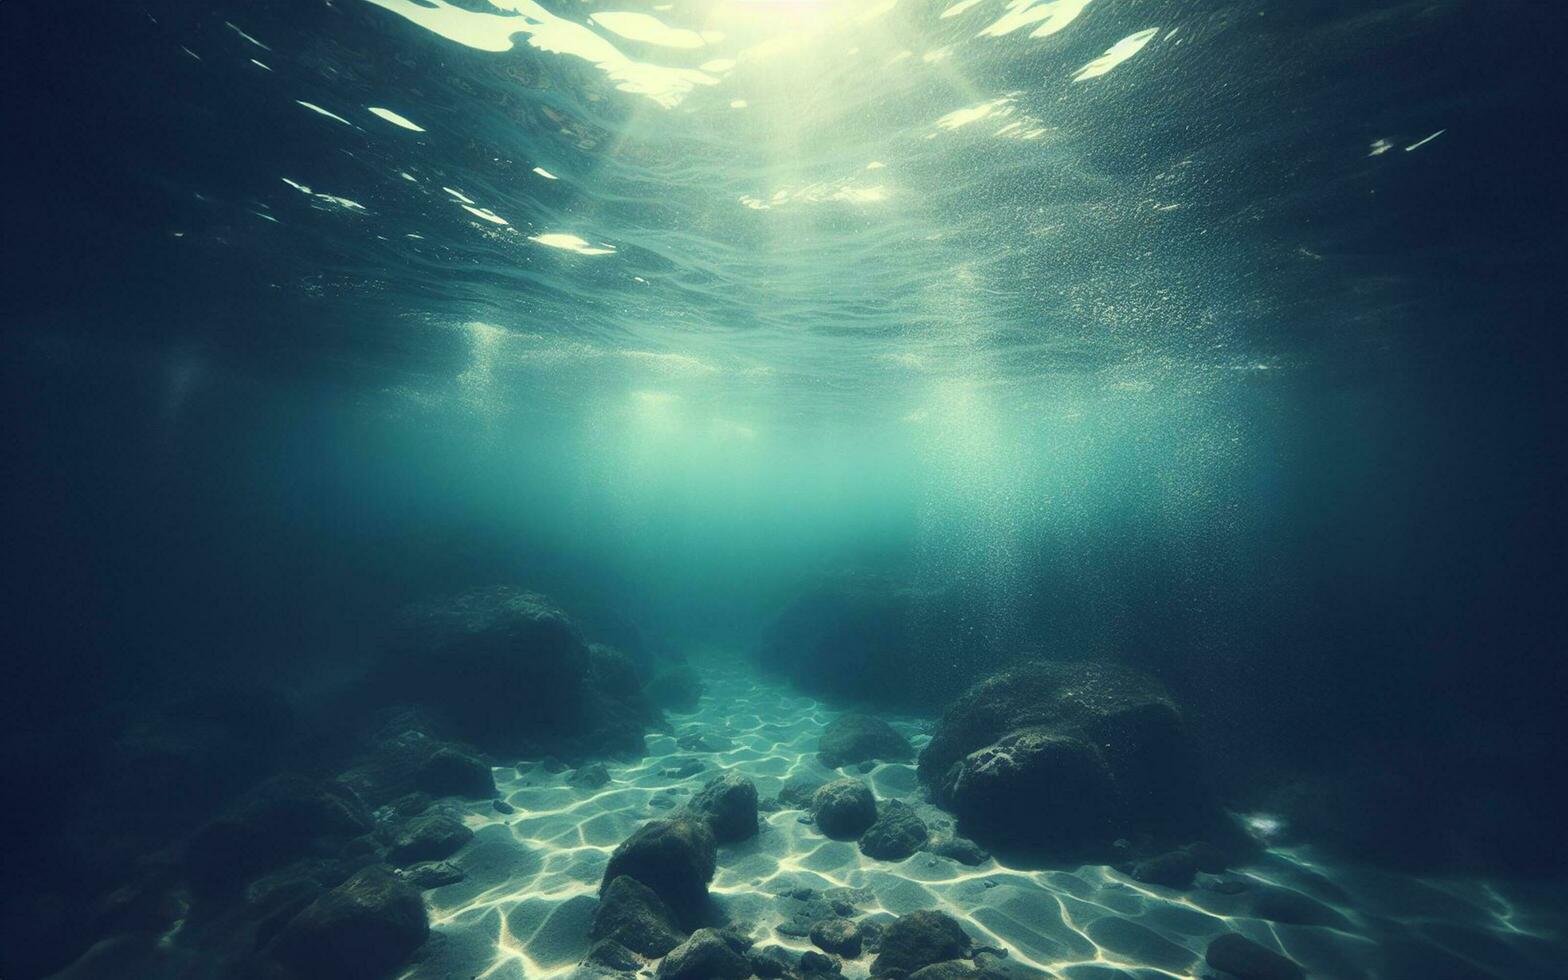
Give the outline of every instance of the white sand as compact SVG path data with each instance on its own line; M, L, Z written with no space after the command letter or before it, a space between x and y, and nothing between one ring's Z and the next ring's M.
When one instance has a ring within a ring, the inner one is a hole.
M793 809L766 814L756 839L719 848L719 870L710 889L719 910L758 940L804 951L809 943L774 932L800 904L782 896L796 887L839 890L868 917L884 920L917 909L942 909L958 917L978 943L1005 948L1014 961L1076 980L1130 975L1192 977L1209 974L1201 957L1212 937L1235 930L1302 963L1313 978L1374 978L1378 949L1421 948L1428 976L1474 975L1473 964L1507 977L1550 976L1546 937L1558 924L1549 911L1532 914L1486 883L1429 881L1322 865L1302 851L1274 850L1255 866L1222 877L1245 880L1248 891L1228 896L1198 886L1184 893L1140 884L1104 867L1026 872L990 862L976 868L924 853L891 864L863 857L853 842L827 841ZM569 973L584 955L602 871L613 848L645 820L670 813L651 802L673 789L677 806L720 770L735 768L753 780L766 800L792 775L825 780L841 774L816 762L817 737L837 712L783 688L760 682L736 664L699 664L708 689L696 714L671 716L676 734L650 736L647 757L636 765L606 764L613 782L595 791L568 785L569 772L496 770L497 786L518 812L504 816L476 802L468 819L477 837L452 859L468 873L467 880L427 893L433 927L430 941L404 977L542 978ZM1340 927L1277 924L1246 914L1270 886L1292 889L1345 917ZM898 798L915 805L934 831L951 826L950 817L924 802L912 764L882 764L865 777L880 799ZM729 739L730 749L713 753L678 749L675 738L693 732ZM660 772L692 757L704 763L704 771L682 779ZM921 747L921 720L883 715ZM871 956L844 963L846 977L865 977Z

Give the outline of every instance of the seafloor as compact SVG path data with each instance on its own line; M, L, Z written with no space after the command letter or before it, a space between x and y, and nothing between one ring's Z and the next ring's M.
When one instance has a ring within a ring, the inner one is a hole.
M1254 864L1219 875L1201 875L1192 890L1176 891L1138 882L1105 866L1026 871L990 859L973 868L924 851L898 862L872 860L851 843L826 839L795 808L763 812L759 833L746 842L722 845L710 894L722 916L758 941L804 952L814 947L791 926L812 901L835 903L861 921L886 921L918 909L941 909L958 918L978 944L1006 951L1008 965L1074 980L1214 976L1203 957L1212 938L1237 931L1299 962L1313 978L1561 978L1568 970L1549 937L1555 898L1476 880L1425 879L1326 863L1306 848L1270 848ZM836 778L816 757L818 736L836 711L757 677L731 661L700 664L707 688L695 713L671 715L674 732L649 736L647 757L635 764L606 764L610 781L599 789L574 786L571 770L552 772L535 762L494 772L501 797L516 811L504 815L489 801L468 802L466 820L476 835L449 860L467 873L464 880L428 891L431 937L400 976L411 978L538 978L570 974L583 959L605 864L615 847L647 819L667 814L721 770L734 769L754 781L765 802L791 777ZM951 825L951 818L924 799L912 764L881 763L865 775L880 800L901 799L915 807L934 832ZM920 748L928 739L923 718L887 718ZM872 955L842 961L844 976L866 977ZM682 749L677 742L695 734L713 751Z

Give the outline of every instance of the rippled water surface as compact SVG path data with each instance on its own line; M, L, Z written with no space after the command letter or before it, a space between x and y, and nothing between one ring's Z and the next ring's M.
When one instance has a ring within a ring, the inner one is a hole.
M1463 906L1441 926L1446 950L1505 937L1468 961L1492 975L1538 975L1561 925L1492 882L1516 875L1556 894L1563 666L1563 204L1556 12L1548 4L1473 0L138 0L69 6L2 2L7 162L0 361L13 507L5 509L8 673L0 681L4 759L49 798L96 799L71 776L137 731L142 707L209 688L272 690L313 706L377 655L399 608L500 583L550 594L597 640L713 666L702 724L755 736L727 699L770 704L782 748L732 760L763 783L806 761L819 723L846 705L803 696L841 661L806 662L793 690L747 672L762 637L783 621L787 640L864 601L895 627L844 631L864 647L909 651L878 695L931 721L963 684L1021 655L1130 664L1168 685L1233 810L1272 814L1281 795L1333 831L1271 855L1280 882L1311 879L1321 841L1382 869L1324 863L1360 930L1302 957L1373 977L1365 947L1426 928L1400 910L1404 871L1461 874L1434 887ZM505 880L435 898L438 920L471 926L457 969L569 970L583 952L538 923L587 912L603 856L667 788L664 744L646 761L616 763L616 790L582 796L505 758L502 793L554 818L531 830L476 804L467 820L504 844L541 848L548 902ZM1093 902L1159 923L1164 975L1190 975L1219 921L1272 930L1209 895L1200 928L1182 896L1141 900L1103 869L1004 869L995 882L946 867L903 895L964 908ZM772 814L775 842L719 879L742 910L792 887L893 887L880 863L806 840L796 818ZM1121 920L1084 906L1026 955L1030 929L994 916L986 930L1036 967L1096 975ZM83 877L27 843L47 888ZM28 831L102 841L33 807Z

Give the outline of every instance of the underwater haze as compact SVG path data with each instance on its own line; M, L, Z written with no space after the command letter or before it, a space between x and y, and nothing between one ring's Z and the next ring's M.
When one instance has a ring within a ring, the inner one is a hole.
M8 470L0 750L13 794L3 828L0 975L7 977L870 977L1549 978L1563 975L1568 862L1558 823L1564 798L1564 203L1556 56L1561 16L1540 3L1474 0L142 0L72 9L13 2L0 9L8 144L0 346Z

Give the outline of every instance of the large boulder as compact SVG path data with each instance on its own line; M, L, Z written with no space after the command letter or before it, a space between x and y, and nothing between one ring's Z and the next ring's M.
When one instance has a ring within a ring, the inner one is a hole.
M756 835L758 828L758 794L754 783L734 770L729 770L711 780L694 797L688 806L690 813L706 822L718 843L734 843Z
M643 735L654 714L627 675L631 668L611 650L591 651L568 616L544 595L503 587L492 587L410 607L403 615L389 648L367 678L363 694L373 705L416 704L434 713L445 730L488 751L501 754L577 756L641 751Z
M903 977L932 964L966 958L971 954L972 941L953 917L942 912L921 910L902 916L886 927L880 938L877 956L869 969L872 977Z
M813 925L809 932L809 938L814 945L826 952L850 959L859 957L862 949L863 937L861 928L850 919L836 917L822 920Z
M420 893L381 867L374 866L364 869L313 902L287 923L272 945L273 955L301 978L364 980L384 976L405 961L427 939L429 927Z
M919 777L931 788L935 801L955 813L964 832L990 847L1067 857L1104 852L1115 838L1146 832L1157 840L1181 845L1217 827L1221 820L1188 747L1178 711L1160 682L1137 671L1109 664L1040 661L1018 665L976 684L947 709L919 760Z
M842 779L828 783L816 790L811 801L812 816L819 830L827 837L842 840L855 840L877 820L877 806L871 790L861 782L851 779Z
M904 761L914 758L915 753L909 741L885 721L872 716L856 713L847 713L834 720L824 731L819 741L819 760L829 769L873 760L888 761Z
M698 920L707 898L707 886L715 874L717 847L713 833L704 821L687 816L654 820L642 826L616 848L607 865L601 887L601 899L605 896L616 878L625 875L641 882L661 898L684 924Z
M672 912L656 893L632 877L621 875L612 880L604 891L590 927L589 938L594 943L611 940L628 949L651 958L662 957L682 942L684 937Z
M859 841L859 850L869 857L887 861L897 861L910 857L928 842L929 832L926 824L909 805L897 800L885 801L880 807L877 819L862 835Z

